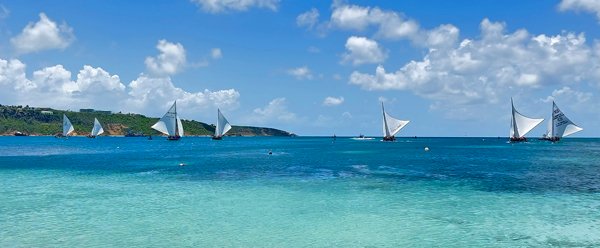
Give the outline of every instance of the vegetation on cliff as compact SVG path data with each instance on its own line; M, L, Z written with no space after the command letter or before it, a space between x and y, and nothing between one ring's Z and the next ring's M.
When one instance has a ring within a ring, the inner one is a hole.
M87 135L91 131L95 117L102 123L106 135L124 135L129 132L132 133L141 133L145 135L158 135L161 134L150 128L159 118L153 118L138 114L110 113L112 114L93 112L75 112L45 108L37 108L26 106L12 106L0 105L0 134L11 135L16 132L20 132L32 135L53 135L62 132L62 115L66 114L74 126L76 135ZM257 127L239 126L235 126L226 134L232 136L291 136L292 134L278 129ZM213 135L215 126L192 120L182 120L184 127L185 135Z

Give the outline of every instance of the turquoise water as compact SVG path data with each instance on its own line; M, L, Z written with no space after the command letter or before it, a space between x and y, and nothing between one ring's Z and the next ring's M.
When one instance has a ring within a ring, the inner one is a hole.
M600 139L568 139L556 144L533 141L521 144L507 144L505 139L487 138L434 138L400 139L395 143L339 138L334 142L329 138L305 138L229 137L219 142L204 138L187 137L177 142L155 139L113 137L56 139L51 137L0 137L0 247L524 247L600 247ZM432 150L424 153L425 145Z

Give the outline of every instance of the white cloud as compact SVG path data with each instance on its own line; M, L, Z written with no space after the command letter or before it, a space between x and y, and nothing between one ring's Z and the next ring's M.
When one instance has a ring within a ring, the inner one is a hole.
M336 106L342 104L344 102L344 98L342 97L337 97L339 98L329 96L324 99L323 104L325 106Z
M540 99L541 102L548 103L557 100L561 102L565 102L581 104L584 103L589 102L593 95L592 93L588 92L583 92L575 90L568 86L563 86L562 88L553 90L552 94L544 99Z
M319 15L319 11L315 8L313 8L309 11L305 12L301 14L296 18L296 22L299 27L305 27L309 29L313 29L314 27L318 22Z
M594 0L562 0L559 5L559 10L564 11L570 10L581 11L590 12L595 14L599 21L600 21L600 1Z
M214 59L218 59L222 58L222 52L220 48L213 48L211 51L211 57Z
M307 80L312 80L313 78L312 72L310 70L307 66L301 66L303 67L294 68L287 71L289 75L291 75L295 77L296 79L300 80L309 79Z
M419 95L432 100L461 105L479 103L495 103L508 97L508 93L516 93L522 90L540 87L544 84L572 84L586 80L596 82L600 77L597 72L600 67L600 48L594 53L590 47L585 44L584 34L565 33L553 36L540 35L534 36L521 29L507 35L504 23L494 23L484 19L481 23L481 39L477 40L465 39L457 45L430 49L422 60L410 61L395 72L387 72L383 66L378 66L374 74L367 74L355 71L350 75L350 83L368 90L410 90ZM437 106L447 106L445 103Z
M265 107L261 108L257 108L253 110L253 115L248 118L248 122L256 124L275 123L290 123L294 122L298 120L297 114L291 112L287 109L286 98L276 98L269 102Z
M57 65L40 69L33 72L31 79L27 78L25 71L26 65L15 59L9 61L0 59L0 96L3 100L3 104L16 104L49 107L76 110L80 108L92 108L148 114L155 116L161 115L168 106L164 106L176 99L186 115L196 115L203 110L211 110L217 107L225 109L233 109L237 107L240 93L233 89L213 91L207 90L197 92L189 92L175 86L169 77L151 77L143 74L133 81L126 87L121 81L118 75L113 75L101 68L85 65L77 74L74 82L72 78L72 73L61 65Z
M355 65L365 64L372 63L382 63L386 59L387 55L379 45L376 41L363 37L350 36L347 40L345 46L347 52L342 55L342 62L345 63L349 62Z
M156 47L161 53L156 57L148 57L145 59L145 63L148 70L152 73L156 75L171 75L176 73L182 70L186 65L186 52L183 46L179 43L172 43L167 41L163 39L159 41Z
M151 77L142 74L128 85L129 92L125 107L127 111L150 113L157 115L161 114L173 100L178 100L178 105L188 113L219 107L223 109L232 109L238 107L239 92L233 89L215 91L205 90L201 92L188 92L175 86L169 77Z
M47 17L44 13L39 13L40 20L35 23L30 22L22 31L20 34L10 39L11 43L18 53L22 54L52 49L64 49L70 45L75 39L72 28L65 23L59 25Z
M203 11L211 13L217 13L239 11L246 11L251 8L255 7L260 8L264 8L269 9L273 11L277 11L279 0L190 0L194 3L201 7Z
M418 35L419 27L418 23L412 20L405 18L403 14L392 11L384 11L377 7L365 7L353 5L340 4L342 5L335 5L330 19L330 26L348 30L362 31L371 26L376 26L377 28L376 36L391 39L410 38Z

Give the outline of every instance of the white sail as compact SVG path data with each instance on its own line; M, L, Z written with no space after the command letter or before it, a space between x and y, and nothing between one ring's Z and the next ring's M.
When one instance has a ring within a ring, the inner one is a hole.
M94 120L94 124L93 128L91 132L91 136L97 136L103 133L104 133L104 131L99 121L98 121L96 117Z
M382 102L383 122L383 133L384 137L388 137L396 135L401 129L407 125L410 121L406 120L399 120L395 118L394 118L386 113Z
M511 137L520 138L524 137L526 134L538 125L545 119L541 118L539 119L531 118L527 117L519 113L515 108L511 98L512 111L512 115L510 135Z
M562 112L553 101L552 124L552 129L551 133L552 137L562 138L580 131L583 129L575 124L569 119L565 116L563 112Z
M229 131L232 127L224 116L220 111L218 108L218 119L217 124L215 130L215 137L220 137L222 136Z
M178 125L177 121L176 102L176 100L174 103L165 115L156 123L152 126L152 128L166 135L170 136L174 136L179 133L177 130L177 125ZM181 128L181 132L183 132L183 128Z
M63 136L67 136L69 134L74 131L74 128L72 124L68 118L64 113L63 116Z
M180 137L183 137L184 135L184 131L182 123L180 118L178 116L177 119L177 130Z

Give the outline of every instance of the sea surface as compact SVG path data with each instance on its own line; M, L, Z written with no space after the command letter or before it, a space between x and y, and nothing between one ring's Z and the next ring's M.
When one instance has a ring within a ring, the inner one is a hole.
M0 247L600 247L600 139L567 139L555 144L533 140L528 143L510 144L503 138L401 138L396 142L315 137L226 137L221 142L202 137L185 137L176 143L159 137L153 139L114 137L56 139L52 137L0 137Z

